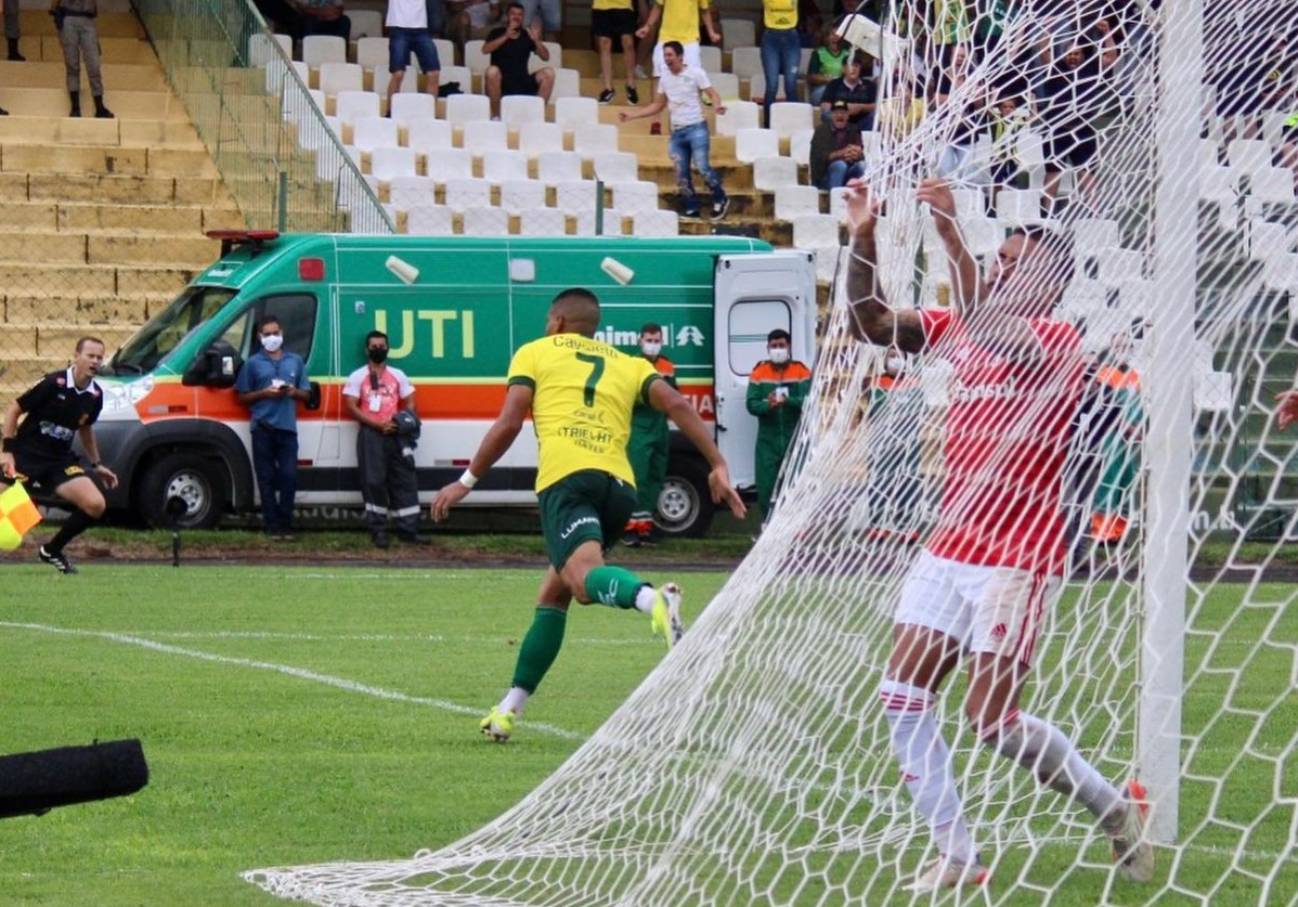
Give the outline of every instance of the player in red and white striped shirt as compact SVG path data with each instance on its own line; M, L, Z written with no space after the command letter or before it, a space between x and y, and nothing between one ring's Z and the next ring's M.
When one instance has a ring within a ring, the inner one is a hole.
M1152 875L1153 851L1142 835L1147 809L1142 788L1133 780L1124 794L1102 777L1055 726L1017 709L1045 612L1060 588L1067 546L1061 500L1069 427L1080 402L1083 376L1079 337L1073 326L1048 317L1072 276L1072 245L1060 234L1037 228L1017 229L1004 241L985 281L959 230L954 197L944 181L924 180L916 198L931 209L950 262L954 302L951 310L892 309L884 298L876 274L876 204L862 180L850 184L847 206L853 254L847 277L854 334L862 340L916 354L929 350L954 364L944 448L946 469L937 524L905 580L895 618L894 647L881 689L895 754L917 809L927 821L941 854L909 888L920 891L984 882L987 875L964 822L949 753L933 712L939 689L965 650L971 654L966 712L981 741L1087 807L1112 839L1120 872L1142 882Z

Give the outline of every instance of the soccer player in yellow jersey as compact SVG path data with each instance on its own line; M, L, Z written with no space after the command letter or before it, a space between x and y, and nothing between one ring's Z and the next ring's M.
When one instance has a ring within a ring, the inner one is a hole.
M432 518L440 522L512 445L530 410L539 446L537 489L547 552L551 565L540 587L534 620L521 645L511 689L480 724L483 734L501 743L508 739L525 704L551 666L562 644L568 606L574 597L580 604L598 603L650 614L652 631L663 636L669 647L683 634L680 588L671 582L657 590L627 569L604 564L603 553L619 539L637 503L633 475L626 453L633 408L640 400L667 414L706 459L711 469L708 480L714 502L727 504L735 516L743 518L746 509L730 481L727 465L693 406L666 381L646 358L624 354L593 338L601 320L598 299L584 288L562 291L550 306L545 336L520 347L510 365L505 403L460 480L442 488L432 506Z

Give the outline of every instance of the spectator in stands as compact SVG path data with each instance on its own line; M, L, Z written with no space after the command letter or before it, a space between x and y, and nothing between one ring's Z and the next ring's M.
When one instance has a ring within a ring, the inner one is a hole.
M302 36L323 35L341 37L346 41L350 39L351 19L344 13L343 0L295 0L302 18Z
M412 50L426 79L426 90L434 99L439 95L440 65L439 55L428 25L426 0L390 0L385 21L389 40L389 65L390 77L387 90L388 106L390 112L393 96L401 89Z
M761 40L761 60L765 81L764 110L769 128L770 105L776 101L778 83L783 76L785 101L794 102L799 100L797 78L801 55L801 44L797 27L798 21L797 0L763 0L764 17L763 24L764 28Z
M834 101L847 102L850 120L863 131L872 129L877 102L877 86L874 80L863 75L867 67L872 65L866 55L854 52L845 63L842 76L827 85L821 100L822 118L827 120Z
M1100 54L1104 39L1097 31L1092 30L1064 43L1068 50L1056 57L1050 43L1044 45L1042 57L1047 66L1046 77L1039 90L1041 102L1039 114L1046 130L1044 206L1047 217L1053 214L1063 171L1074 169L1077 191L1084 196L1090 189L1089 164L1098 151L1097 120L1108 111L1112 88Z
M864 151L860 127L850 122L848 103L839 99L831 105L830 118L817 126L811 141L809 161L812 181L818 188L828 191L844 186L847 181L864 175Z
M539 19L542 25L545 40L555 42L559 41L561 27L561 14L562 0L524 0L524 20L526 27L530 28Z
M893 81L893 93L877 104L876 129L881 135L891 137L895 142L904 139L923 119L926 113L926 105L920 92L917 92L913 76L901 72Z
M1280 17L1259 14L1239 15L1235 4L1221 3L1204 6L1204 35L1210 35L1217 51L1206 56L1206 77L1216 90L1217 114L1226 119L1224 126L1225 139L1256 138L1260 133L1259 115L1280 105L1298 78L1298 26L1292 16Z
M653 76L660 79L667 71L664 47L673 42L683 47L682 67L702 69L699 51L700 33L699 24L701 19L713 44L720 45L723 39L716 27L710 0L655 0L646 21L636 33L636 37L645 40L661 20L658 43L655 47L653 59Z
M446 0L426 0L427 31L435 38L444 36L447 28L447 17Z
M295 40L301 39L302 33L302 21L298 10L291 0L254 0L254 4L267 24L273 32L288 35Z
M825 24L823 16L816 0L798 0L798 17L799 21L798 30L800 48L813 49L818 46L825 28Z
M931 0L928 6L929 20L927 24L927 36L932 58L936 63L934 77L953 66L958 50L968 57L968 47L972 38L972 30L965 0Z
M1022 93L1011 90L1002 94L991 115L990 129L992 140L992 183L998 188L1017 188L1023 175L1020 166L1018 148L1020 138L1027 129L1030 117L1026 98Z
M84 57L97 118L113 118L113 114L105 105L103 99L104 90L100 60L98 35L95 20L97 13L97 0L55 0L51 13L54 17L65 58L66 83L70 97L70 117L81 117L80 84L81 60Z
M462 47L469 39L485 39L500 17L500 0L448 0L451 18L447 27L448 35Z
M506 25L490 33L482 48L483 53L489 54L491 63L485 74L486 91L490 99L493 119L500 116L500 97L510 95L539 96L548 103L554 84L554 70L550 67L539 68L533 75L528 72L529 58L534 51L543 61L549 61L549 52L541 39L541 21L534 18L529 27L524 28L524 8L521 3L511 2L506 9Z
M637 16L631 0L593 0L591 21L593 34L596 39L600 60L603 89L598 99L601 104L610 103L614 98L612 83L612 52L614 39L619 41L624 63L626 99L629 105L637 105L639 100L637 91L635 74L636 60L635 34L637 27Z
M724 218L729 206L729 199L724 190L720 176L709 164L710 137L700 101L700 92L707 92L718 115L726 112L721 98L701 67L686 65L684 48L679 41L666 41L662 49L665 68L659 81L655 100L643 110L619 113L620 122L656 116L667 107L671 126L669 153L675 165L686 217L698 217L700 208L691 173L691 161L704 178L712 193L712 219Z
M258 331L261 348L251 355L240 369L236 379L235 390L240 403L249 407L254 471L262 504L264 531L275 540L292 539L292 518L296 491L298 442L297 425L297 402L308 400L310 386L304 361L299 354L283 349L284 334L278 318L268 314L261 321Z
M976 55L981 61L993 52L998 45L1008 25L1022 12L1023 4L1018 0L992 0L985 8L977 12L973 28L973 38Z
M811 55L806 77L809 103L820 105L827 87L832 82L842 77L845 63L853 53L852 49L845 45L835 26L831 25L825 30L822 44Z
M8 60L16 62L25 62L25 57L19 52L20 26L20 5L19 0L3 0L4 27L7 44Z

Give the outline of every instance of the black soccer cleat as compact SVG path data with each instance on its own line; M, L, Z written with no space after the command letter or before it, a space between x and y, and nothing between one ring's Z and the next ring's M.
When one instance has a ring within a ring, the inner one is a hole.
M62 574L77 574L77 570L62 552L49 552L43 545L38 548L38 557L43 562L52 565Z

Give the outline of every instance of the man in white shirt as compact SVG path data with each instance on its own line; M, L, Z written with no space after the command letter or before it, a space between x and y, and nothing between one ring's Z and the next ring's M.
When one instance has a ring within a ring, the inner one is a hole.
M393 95L400 90L412 51L426 77L426 91L436 99L439 92L440 70L439 56L428 26L426 0L390 0L385 22L389 38L389 63L390 79L387 92L390 111Z
M662 45L664 67L654 102L640 111L619 113L621 122L657 116L664 108L668 109L671 128L669 153L675 164L686 217L699 217L699 201L694 189L690 162L697 168L712 192L712 219L724 218L730 202L723 188L721 178L709 163L710 138L700 99L700 92L708 93L714 110L719 114L726 113L721 98L702 68L685 64L684 46L679 41L667 41Z

